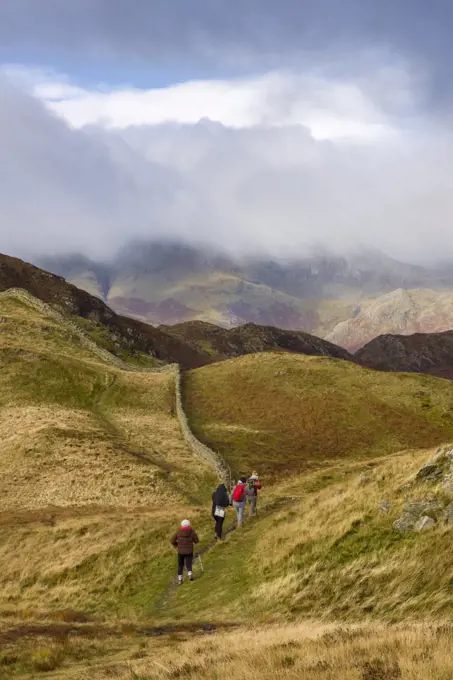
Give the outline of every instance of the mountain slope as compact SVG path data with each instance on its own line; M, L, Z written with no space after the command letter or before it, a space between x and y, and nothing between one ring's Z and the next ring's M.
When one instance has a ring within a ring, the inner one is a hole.
M189 510L194 517L202 517L215 477L210 467L196 458L184 442L175 413L174 372L122 370L112 361L105 360L73 331L73 326L40 306L6 293L0 293L0 435L2 440L0 467L0 610L55 612L67 609L99 613L149 612L165 585L173 556L167 535Z
M170 326L163 326L162 329L167 333L175 336L208 353L217 361L238 356L260 352L279 350L310 355L315 355L352 360L354 359L347 351L331 343L301 331L290 331L268 326L261 326L249 323L232 329L225 329L200 321L196 321Z
M418 333L408 336L391 334L379 336L368 343L355 354L355 359L363 365L374 369L386 371L400 371L425 373L445 378L453 379L453 331L448 331L441 333L428 333L424 334Z
M159 242L130 243L106 266L78 256L44 260L44 267L91 291L103 291L103 298L119 313L130 315L155 324L173 324L186 321L200 320L228 327L250 322L293 330L303 330L323 337L341 322L349 320L357 314L357 307L398 288L415 289L453 290L453 274L451 270L428 269L398 262L377 252L360 253L346 257L297 255L286 261L262 257L234 257L225 253L179 243Z
M86 320L85 327L110 350L120 355L124 352L135 354L138 360L142 354L169 363L176 362L187 368L203 365L211 360L209 356L158 329L135 320L117 315L101 300L67 282L62 278L15 258L0 254L0 292L12 288L21 288L45 302L52 304L66 313Z
M184 389L186 407L196 435L223 455L238 475L258 466L261 474L275 477L291 474L346 458L359 458L398 451L410 447L428 447L453 438L453 395L450 382L427 376L400 374L388 374L367 370L351 362L303 355L267 353L242 357L191 371L185 376Z
M398 289L376 299L359 305L353 318L339 323L332 331L326 335L326 339L350 350L355 351L379 335L392 334L432 333L453 329L453 291L415 290L408 290Z

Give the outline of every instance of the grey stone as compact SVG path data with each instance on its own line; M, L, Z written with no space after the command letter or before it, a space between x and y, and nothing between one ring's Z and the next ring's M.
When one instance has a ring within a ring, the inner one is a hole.
M429 480L434 481L438 479L443 476L443 471L439 461L438 463L429 463L422 467L418 472L416 476L416 480Z
M404 513L412 515L417 519L425 515L435 515L442 510L442 504L438 501L434 499L424 499L422 500L413 502L405 503L403 507Z
M453 524L453 503L450 503L446 508L444 513L443 518L446 524Z
M414 527L414 531L421 532L432 528L436 525L436 521L430 517L426 516L422 516L417 522Z
M394 522L392 526L394 530L401 533L405 533L411 531L414 527L417 522L417 518L413 515L409 514L405 514Z
M445 476L443 480L442 485L446 493L451 494L453 494L453 473L450 473Z
M386 513L388 513L390 510L392 506L391 505L388 501L381 501L379 504L379 508L381 512Z

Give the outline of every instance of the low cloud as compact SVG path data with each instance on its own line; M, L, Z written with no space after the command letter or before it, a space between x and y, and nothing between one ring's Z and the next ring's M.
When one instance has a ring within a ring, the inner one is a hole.
M318 247L345 253L360 246L375 247L404 260L421 261L449 256L453 199L448 181L453 171L453 139L447 124L432 127L427 118L418 116L412 76L403 68L379 71L363 81L329 81L310 74L279 73L240 82L191 83L157 92L89 91L63 79L9 70L9 79L0 79L0 156L2 160L0 206L3 221L0 233L0 250L25 256L74 251L107 258L130 239L170 237L219 245L235 252L264 252L291 258ZM141 98L149 104L140 111ZM226 94L220 100L218 87Z

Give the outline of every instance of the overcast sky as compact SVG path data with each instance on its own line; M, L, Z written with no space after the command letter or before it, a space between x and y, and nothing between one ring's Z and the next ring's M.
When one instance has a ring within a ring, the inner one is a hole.
M26 256L78 251L106 259L131 238L174 237L220 245L237 252L264 252L278 256L301 255L318 246L340 252L370 246L407 261L452 260L453 170L453 81L449 73L453 57L453 3L442 0L341 0L153 0L0 0L0 251Z

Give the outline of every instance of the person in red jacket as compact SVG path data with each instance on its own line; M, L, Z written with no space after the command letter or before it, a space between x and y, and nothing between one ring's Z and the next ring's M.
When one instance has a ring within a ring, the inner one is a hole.
M231 495L230 501L234 508L236 512L237 518L237 527L242 527L244 519L244 514L246 503L246 477L242 477L237 483L234 488Z
M193 561L194 545L200 542L199 541L198 535L192 527L189 520L185 519L181 523L180 529L175 533L171 539L171 544L178 550L178 583L182 585L184 567L185 565L188 573L189 581L193 581L192 565Z

